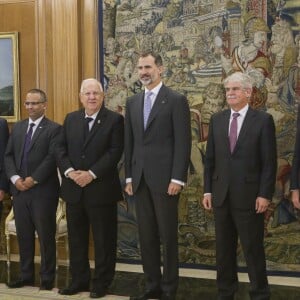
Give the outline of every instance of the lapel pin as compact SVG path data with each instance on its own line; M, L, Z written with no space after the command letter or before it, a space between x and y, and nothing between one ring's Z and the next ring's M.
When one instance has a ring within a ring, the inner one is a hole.
M101 122L101 120L98 120L97 123L100 124Z

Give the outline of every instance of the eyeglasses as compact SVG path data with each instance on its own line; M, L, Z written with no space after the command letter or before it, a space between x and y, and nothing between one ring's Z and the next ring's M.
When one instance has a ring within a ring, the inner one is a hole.
M27 101L23 103L25 104L23 105L27 106L32 105L33 106L37 106L37 105L45 102L41 101L34 102Z
M235 92L245 90L244 88L238 87L225 87L226 94L227 93L231 91Z

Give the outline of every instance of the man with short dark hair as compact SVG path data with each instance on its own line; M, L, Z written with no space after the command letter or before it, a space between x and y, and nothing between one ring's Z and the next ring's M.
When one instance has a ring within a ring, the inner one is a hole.
M146 289L142 295L129 298L135 300L144 300L154 298L159 298L165 300L174 300L178 284L178 204L179 196L187 179L187 172L190 159L191 140L190 112L186 97L165 86L162 82L163 64L161 56L153 52L146 52L141 55L137 64L139 78L146 90L128 99L126 108L125 123L125 162L126 184L125 191L130 195L134 195L135 200L143 267L146 279ZM161 256L160 245L162 245L163 253L163 275L161 271Z
M7 147L5 155L5 165L7 175L11 182L11 190L19 248L21 272L20 277L17 281L8 283L8 287L15 288L34 284L34 264L35 242L35 232L37 232L40 244L41 262L40 275L41 281L40 290L52 290L55 278L56 256L56 245L55 241L56 223L56 214L59 192L59 182L55 158L54 151L61 126L45 117L45 112L47 105L47 100L46 95L41 89L32 89L27 93L24 105L29 117L28 119L16 123L13 128Z

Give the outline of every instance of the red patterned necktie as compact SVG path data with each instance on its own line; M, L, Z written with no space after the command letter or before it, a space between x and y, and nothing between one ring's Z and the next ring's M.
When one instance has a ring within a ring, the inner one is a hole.
M229 136L230 145L230 149L231 153L233 153L237 140L237 119L240 114L238 113L233 113L232 116L233 117L230 125Z

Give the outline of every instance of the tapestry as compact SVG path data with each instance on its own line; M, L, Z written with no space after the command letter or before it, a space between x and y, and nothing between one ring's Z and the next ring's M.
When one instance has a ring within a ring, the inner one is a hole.
M106 106L125 115L126 98L140 91L142 87L137 77L136 66L139 52L150 49L160 53L163 58L165 70L163 76L163 82L168 86L186 95L190 105L192 133L192 150L190 161L188 183L181 196L179 206L179 224L178 228L180 263L185 266L198 267L202 266L215 267L215 243L213 215L202 208L201 203L203 192L203 160L205 152L209 121L212 114L226 107L225 95L222 82L225 77L235 71L241 71L250 75L255 83L254 90L250 103L251 107L269 112L275 120L277 137L278 167L276 189L272 203L265 215L265 245L268 271L300 271L300 231L299 214L294 210L289 197L289 181L295 138L298 102L300 101L300 6L298 0L148 0L103 0L104 47L104 67L106 94ZM118 256L120 259L139 260L140 256L134 198L127 197L127 207L121 206L119 212ZM240 246L238 252L239 267L246 266ZM122 161L120 167L120 178L125 181Z

